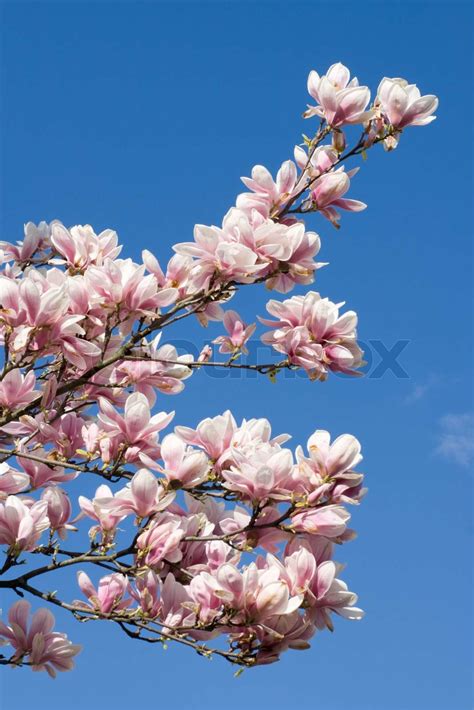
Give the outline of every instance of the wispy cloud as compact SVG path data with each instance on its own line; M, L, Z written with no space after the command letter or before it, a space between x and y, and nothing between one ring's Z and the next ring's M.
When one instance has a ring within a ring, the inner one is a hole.
M438 374L433 373L428 376L425 382L415 383L412 389L406 396L404 399L404 405L410 405L415 403L424 398L427 393L440 384L440 378Z
M440 429L436 453L452 460L462 466L468 467L474 459L474 413L468 412L460 414L448 414L442 417L439 422Z

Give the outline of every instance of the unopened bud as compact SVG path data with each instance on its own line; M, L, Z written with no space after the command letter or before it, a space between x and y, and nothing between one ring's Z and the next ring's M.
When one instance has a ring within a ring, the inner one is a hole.
M342 153L345 149L346 145L346 141L344 132L342 130L334 129L332 133L332 143L333 147L338 153Z

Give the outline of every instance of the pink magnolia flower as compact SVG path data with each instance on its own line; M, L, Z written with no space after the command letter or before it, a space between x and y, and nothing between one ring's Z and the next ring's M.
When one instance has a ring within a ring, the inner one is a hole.
M313 504L324 498L334 503L342 502L349 503L355 503L359 501L366 491L362 488L363 474L357 473L352 470L362 459L360 452L361 448L356 438L347 434L340 436L331 445L329 432L322 430L317 430L308 440L307 444L309 457L305 457L302 447L297 447L296 454L298 465L294 473L294 478L298 485L308 496L308 503Z
M303 650L310 648L309 640L315 633L315 627L307 615L303 616L297 610L289 614L274 617L266 622L265 625L261 625L255 628L256 635L260 643L256 658L256 665L266 665L278 661L280 654L288 649Z
M90 225L80 225L72 227L68 230L60 221L54 221L51 225L51 242L62 259L55 259L55 263L64 263L76 269L82 269L92 264L102 265L106 258L115 259L119 254L122 247L117 245L118 239L116 232L110 229L106 229L97 236Z
M123 386L134 385L135 391L145 394L151 407L156 402L156 390L168 394L179 394L184 388L183 381L192 375L192 369L186 365L193 360L192 355L178 355L175 347L169 344L165 344L158 348L158 344L161 337L161 332L151 344L143 348L144 360L130 361L123 361L114 369L112 380Z
M14 409L28 404L34 400L39 396L39 392L34 390L36 382L34 373L31 370L25 377L17 367L6 374L0 382L0 406L9 409Z
M30 480L28 475L25 473L11 468L8 463L4 462L0 464L0 500L4 499L9 495L15 494L25 490L29 487Z
M79 601L74 601L74 605L79 608L96 611L105 614L110 614L114 612L119 612L129 607L132 602L131 598L124 598L129 591L129 583L127 577L119 573L115 573L101 577L97 590L85 572L80 571L77 575L77 582L82 592L90 602L86 603Z
M270 525L281 517L281 513L276 507L266 506L261 512L255 525L247 532L242 533L233 537L234 544L238 544L241 548L250 548L254 549L260 547L274 554L278 552L280 543L288 539L289 535L278 527ZM243 508L236 506L232 512L229 511L229 516L220 521L220 528L224 534L234 534L246 528L251 521L251 515Z
M24 225L24 240L14 245L4 241L0 241L0 249L4 250L6 259L12 259L21 264L29 261L34 254L38 251L43 250L50 245L51 228L46 222L42 221L37 226L33 222L29 222Z
M348 511L344 507L335 505L330 505L319 508L307 509L294 513L291 517L291 524L287 527L295 532L303 532L311 534L317 534L331 538L337 538L345 532L347 522L351 517Z
M164 273L157 258L148 250L142 250L142 256L143 262L147 270L154 275L159 286L171 294L173 294L173 302L186 296L193 284L192 280L193 260L191 257L178 254L173 255L167 265L166 273Z
M336 564L330 560L319 564L306 594L306 598L310 606L308 614L318 629L328 628L332 631L334 627L329 613L334 612L343 617L352 620L360 620L364 614L362 610L354 606L357 601L357 595L349 591L347 585L341 580L336 578L337 568Z
M114 308L120 307L126 313L135 315L153 316L159 307L169 305L175 298L175 289L159 289L156 278L153 274L145 275L145 266L136 264L130 259L113 261L107 258L103 266L90 266L85 273L86 282L99 298L102 305Z
M206 572L202 572L193 578L188 586L188 591L190 598L194 604L194 610L201 623L208 624L215 620L218 615L222 612L223 602L219 596L216 589L216 580L212 575ZM191 604L189 608L193 608Z
M310 155L300 146L295 146L294 151L295 162L304 173L306 180L315 178L330 170L338 158L338 153L334 148L328 145L320 145Z
M281 568L280 574L287 580L291 592L295 594L306 594L317 570L317 562L315 557L307 547L301 545L299 548L284 558L284 564L280 563L277 558L269 556L270 562Z
M336 476L349 470L356 466L362 459L360 442L353 436L348 434L342 435L336 438L331 445L329 432L322 430L317 430L308 440L307 444L311 459L316 464L323 475Z
M101 429L95 421L82 427L81 433L83 440L83 446L88 456L92 458L99 454L105 464L108 464L118 452L118 437L109 436L107 432Z
M66 538L67 531L75 531L78 529L67 522L71 519L72 509L70 500L66 492L57 486L48 486L43 492L40 499L47 502L47 513L50 524L51 530L57 533L62 540Z
M175 427L176 434L182 438L186 443L197 446L203 449L213 461L217 462L223 453L227 451L237 427L235 420L230 411L228 410L223 414L213 418L207 418L201 421L196 429L192 429L188 427L180 426Z
M250 215L254 209L265 218L270 217L275 209L282 208L287 200L291 197L297 181L297 172L295 164L290 160L284 162L278 172L275 181L265 166L257 165L252 168L251 178L243 177L241 179L245 186L253 192L240 194L237 199L236 206Z
M300 536L292 535L289 540L285 548L284 553L285 557L291 556L295 552L299 551L301 547L305 547L314 557L318 565L323 562L332 559L334 548L334 542L328 538L318 535L312 535Z
M168 414L163 411L151 417L149 404L145 395L139 392L135 392L127 397L123 415L119 414L115 408L103 397L99 398L100 411L98 418L103 429L111 437L126 445L125 455L126 461L134 461L138 459L147 465L153 461L151 457L159 455L159 449L157 441L157 433L168 425L174 416L174 412Z
M185 530L182 525L183 521L181 517L168 512L160 514L158 519L152 521L141 535L137 538L137 558L140 564L155 567L160 565L163 560L174 563L180 561L182 557L182 552L180 549L180 542L185 534Z
M66 473L63 467L59 466L53 459L50 465L25 458L20 455L17 458L18 463L20 464L29 478L31 488L36 489L52 483L65 482L73 480L78 476L78 472ZM40 458L47 458L47 452L41 449L35 449L35 454Z
M172 247L178 254L194 257L199 267L199 276L195 281L196 287L201 288L209 284L212 276L216 274L220 280L225 281L235 280L241 283L252 283L256 276L266 265L257 263L258 257L251 249L231 239L222 229L212 226L196 225L194 232L194 242L176 244Z
M74 412L68 412L58 418L54 417L52 423L41 422L38 438L44 443L52 443L57 451L66 458L73 458L76 454L77 449L83 448L83 440L82 431L85 424L85 420Z
M161 580L155 572L151 570L144 570L135 577L135 587L130 587L130 594L139 604L142 612L146 617L155 618L160 614L162 605L160 592L162 584Z
M209 361L212 356L213 353L212 346L208 344L206 344L202 349L198 357L198 362L203 363Z
M186 446L186 444L180 437L175 434L169 434L163 440L161 447L161 455L164 465L160 470L166 478L170 487L192 488L207 480L210 466L208 458L203 451L198 451Z
M203 571L207 571L211 573L215 572L221 565L226 563L237 564L240 559L240 553L221 540L212 540L214 541L209 541L204 544L203 563L197 568Z
M367 106L370 100L370 90L365 86L359 86L357 78L350 79L349 69L340 63L331 65L326 74L321 77L315 70L311 71L308 78L308 93L316 100L318 105L314 107L310 106L304 114L305 119L314 116L319 116L326 119L327 123L333 128L345 125L363 123L372 117L373 111L367 111Z
M195 622L195 612L189 609L188 605L191 600L189 594L189 587L183 585L175 579L174 575L169 573L166 577L161 589L161 595L162 607L160 617L166 632L167 628L174 628L184 626L192 626Z
M248 446L256 446L263 443L268 443L274 446L278 446L288 441L292 437L286 433L275 436L272 436L271 423L265 418L254 418L247 420L245 418L235 432L232 441L232 449Z
M127 512L122 510L118 507L116 511L110 504L110 501L114 496L109 486L102 484L97 489L93 499L89 499L84 496L79 496L78 501L82 512L79 517L86 516L98 522L98 528L92 528L90 533L94 534L99 530L102 532L105 542L111 542L114 537L118 523L126 517Z
M329 370L349 374L357 374L356 369L363 364L361 351L356 340L357 315L351 311L339 316L339 309L342 304L335 304L326 298L322 299L318 293L311 291L304 296L295 296L282 302L273 300L268 302L267 307L268 312L276 317L276 322L259 318L263 324L270 326L275 329L263 335L261 339L279 352L288 355L289 362L305 369L311 379L325 379Z
M180 546L181 556L180 566L188 570L192 574L196 573L202 570L207 570L207 546L206 537L213 534L215 526L207 517L204 511L196 514L188 514L184 511L176 508L176 514L181 516L181 527L183 528L185 536L189 536L197 538L204 538L202 542L198 540L188 541L183 541Z
M214 301L210 301L204 305L201 309L195 313L195 315L199 323L203 327L207 327L210 321L222 321L224 315L224 311L222 307L218 302ZM223 301L229 300L226 296Z
M253 503L264 502L270 499L287 499L290 495L287 486L290 481L293 464L292 453L287 449L280 449L268 444L262 444L259 446L251 447L247 450L235 449L233 453L234 464L229 469L222 472L224 480L223 486L229 490L242 494L243 498L250 499Z
M98 345L82 337L87 333L78 323L84 319L84 314L72 315L67 312L70 300L63 278L56 283L53 279L49 280L38 271L28 271L19 284L15 282L7 283L11 279L0 279L0 298L6 311L5 315L11 324L19 326L10 339L10 348L12 352L22 352L27 345L33 351L56 352L59 348L70 363L81 369L86 369L86 358L97 358L102 353Z
M288 585L280 576L280 570L274 566L259 568L253 561L242 572L230 564L225 564L220 567L216 574L217 595L221 597L227 606L238 611L233 617L233 623L249 623L262 622L274 616L289 614L299 608L303 599L302 595L291 596Z
M255 211L249 216L241 210L233 208L226 215L223 222L223 229L229 238L243 244L254 252L264 267L258 277L267 277L266 283L267 287L283 292L291 290L295 284L308 284L314 280L314 271L322 265L313 260L320 248L320 239L316 233L306 231L303 223L291 220L289 224L277 223L270 219L265 218Z
M247 326L236 311L230 310L224 314L223 324L229 335L227 336L220 336L213 340L213 343L219 345L219 352L224 353L229 353L233 354L238 352L249 353L245 345L248 341L256 329L256 325L252 324Z
M159 511L163 510L171 504L175 496L174 491L166 492L162 485L152 473L146 469L141 469L134 474L130 483L123 489L114 496L108 499L102 499L101 504L104 508L108 508L118 514L122 513L126 515L134 513L141 519Z
M11 554L17 554L22 551L30 551L34 549L42 533L49 528L49 520L47 516L47 501L38 501L29 506L14 495L9 495L5 501L0 501L0 544L10 545Z
M340 216L335 207L353 212L363 211L368 205L358 200L344 198L343 196L348 190L350 186L350 178L355 174L354 170L347 174L342 167L337 170L323 174L314 182L315 186L311 192L311 197L313 208L318 210L324 216L337 228L339 225Z
M375 104L378 110L385 116L388 123L395 128L400 130L410 125L419 126L424 126L435 120L436 116L432 115L438 106L438 98L433 95L421 96L420 92L416 85L410 84L405 80L400 78L390 78L384 77L379 85Z
M28 629L28 619L31 606L25 599L15 603L10 609L8 615L9 626L0 621L0 645L10 644L15 650L13 660L19 662L27 657L33 671L47 671L50 676L54 678L57 670L61 672L71 670L74 666L73 658L80 652L81 646L72 644L65 634L53 631L55 621L53 616L49 610L42 608L36 611L32 618L30 627Z
M12 327L20 325L24 322L24 310L20 301L19 284L14 278L8 278L3 275L0 278L0 299L2 320Z

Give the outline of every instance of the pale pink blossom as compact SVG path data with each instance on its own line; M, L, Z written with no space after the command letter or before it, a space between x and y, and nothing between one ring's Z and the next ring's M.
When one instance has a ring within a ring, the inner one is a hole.
M107 258L102 267L90 266L85 273L86 282L100 300L101 305L113 308L121 308L124 314L145 315L153 315L159 307L166 306L175 299L175 289L159 289L157 281L153 274L145 275L145 266L136 264L130 259L113 261Z
M209 624L213 621L222 613L223 601L218 594L216 587L217 587L215 578L210 574L206 572L202 572L191 579L188 587L188 591L190 598L194 604L188 605L196 614L200 621L205 624Z
M54 221L51 225L51 240L52 244L62 259L55 259L56 263L64 262L68 265L77 269L82 269L92 264L102 265L106 258L115 259L121 251L121 247L117 245L118 239L116 232L110 229L106 229L97 236L90 225L80 225L72 227L68 230L60 221Z
M356 341L357 315L351 310L340 316L339 309L343 304L336 304L310 290L305 296L295 296L282 302L273 300L268 302L266 310L278 320L274 321L259 319L266 325L270 326L274 329L262 336L262 341L288 356L289 362L305 369L311 379L325 379L329 371L342 372L348 374L357 374L357 369L363 364L362 353Z
M294 151L295 160L298 166L305 174L306 182L321 175L329 171L337 160L338 156L337 152L332 146L326 145L319 145L310 155L300 146L295 146Z
M47 514L47 501L39 501L28 505L15 495L9 495L5 501L0 501L0 544L9 545L12 554L17 554L22 551L30 551L35 548L42 533L49 528L49 520Z
M99 398L100 411L98 418L102 429L113 439L125 444L125 457L127 461L141 460L146 466L159 452L157 433L168 425L174 416L174 412L170 413L161 412L151 416L149 403L145 395L138 391L128 396L125 404L123 416L103 397Z
M251 517L246 509L236 506L232 512L229 511L228 516L222 519L219 526L223 533L228 534L234 534L233 541L241 547L254 549L260 547L274 554L278 552L280 543L288 539L289 534L281 529L277 526L271 525L281 518L281 513L277 507L273 507L269 505L263 508L258 517L257 521L249 530L238 535L235 534L246 529L249 525L251 521Z
M72 509L70 500L66 492L58 486L48 486L43 492L40 499L47 502L47 514L50 524L51 530L57 533L61 539L65 539L68 531L75 531L78 529L67 522L71 519Z
M201 447L213 461L217 462L223 453L227 451L237 427L235 420L230 411L228 410L223 414L213 418L207 418L201 421L196 429L183 426L179 426L175 427L175 431L186 443Z
M284 433L276 436L272 436L271 424L267 418L253 418L248 420L244 419L240 425L236 430L232 439L232 449L248 446L255 446L264 443L268 443L274 446L281 445L291 439L291 435Z
M307 118L318 116L324 118L330 126L334 128L345 125L363 123L372 118L373 112L366 109L370 99L370 90L365 86L359 86L357 78L350 79L349 69L339 62L330 66L326 74L320 77L316 71L311 71L308 78L308 93L318 102L316 107L309 106L303 117Z
M24 225L24 240L14 245L4 241L0 241L0 249L5 250L5 257L10 260L12 259L21 264L29 261L37 251L44 250L50 246L51 227L48 223L41 221L37 226L33 222L29 222Z
M82 512L80 517L86 516L98 522L98 528L92 528L91 532L94 534L100 529L106 542L111 542L115 534L117 525L128 514L119 508L116 511L110 504L110 500L115 496L109 486L102 484L97 489L94 498L89 499L84 496L79 496L78 501Z
M204 363L209 361L212 356L213 353L212 346L208 344L206 344L202 349L200 353L199 352L198 360L196 360L200 363Z
M48 464L18 456L17 460L29 478L31 488L36 489L52 483L65 482L73 480L78 476L77 472L66 473L64 469L53 460ZM41 458L47 459L47 452L42 449L35 449L35 455ZM22 448L19 452L23 453Z
M180 548L180 543L185 533L183 526L183 521L181 517L168 512L160 514L159 518L149 523L146 529L137 539L137 557L140 564L152 567L160 566L163 560L174 563L180 561L182 557L182 552Z
M58 417L54 417L52 423L41 422L39 428L38 439L45 443L52 443L58 453L68 459L74 457L78 449L83 448L83 439L82 432L85 424L85 420L74 412L68 412Z
M119 612L127 608L131 605L132 601L130 597L126 597L129 591L129 582L126 576L119 573L115 573L102 577L99 582L97 589L93 585L88 575L81 570L77 575L77 582L83 594L89 600L89 604L77 600L73 603L76 607L88 610L91 609L102 614L109 614Z
M303 599L302 595L291 596L287 582L280 578L280 572L276 566L266 566L260 569L253 561L242 572L229 564L222 565L216 572L216 591L227 606L239 611L233 617L234 623L247 623L262 622L273 616L289 614L299 608Z
M34 373L30 371L25 377L17 367L6 374L0 382L0 406L9 409L17 408L25 405L38 398L39 392L35 390L36 379Z
M281 568L281 573L288 582L291 592L297 594L306 594L317 570L317 563L316 559L310 550L304 546L300 546L298 549L284 558L284 564L282 565L277 558L269 556L271 562Z
M241 179L245 186L250 189L251 193L244 193L238 196L236 206L250 215L254 209L266 218L270 217L275 209L281 209L291 196L297 182L297 172L295 164L289 159L282 164L274 181L268 169L261 165L254 166L251 173L251 178L243 177Z
M357 503L363 496L365 491L361 486L363 479L363 475L352 470L362 459L360 452L361 448L356 438L347 434L339 436L331 445L329 432L317 429L307 442L308 458L304 455L302 447L297 447L296 456L298 463L294 473L294 477L297 487L308 495L308 503L313 504L323 499L336 503Z
M364 614L362 610L354 606L357 601L357 595L349 591L346 583L336 577L337 567L333 561L326 561L317 566L317 570L309 586L306 596L309 606L308 614L318 629L328 628L333 631L333 625L330 615L332 611L350 620L360 620Z
M250 217L240 209L233 208L224 216L223 229L229 238L243 244L256 254L262 265L262 270L259 274L260 279L265 277L267 287L282 292L290 291L296 284L310 284L314 279L314 273L322 264L315 262L314 258L320 250L320 238L315 232L306 231L304 223L291 220L289 224L277 223L260 215L254 211Z
M224 315L223 324L228 333L228 336L220 336L213 340L213 343L219 345L219 352L224 353L229 353L234 354L240 352L249 353L245 345L248 341L255 330L256 324L246 325L237 312L229 309Z
M432 115L438 106L438 98L433 95L421 96L420 92L415 84L409 84L406 80L399 78L390 78L384 77L379 85L375 105L392 127L400 130L410 125L419 126L424 126L435 120L436 116Z
M161 589L161 597L162 605L160 617L165 631L170 627L192 626L195 622L195 614L188 606L191 601L188 588L176 580L173 574L169 573L166 577Z
M148 250L142 250L142 256L143 262L147 270L154 275L159 286L167 291L174 299L170 303L187 296L193 285L192 272L193 274L193 258L179 254L174 254L168 262L166 272L164 273L157 258Z
M289 450L276 448L269 444L262 444L260 446L250 447L246 450L235 449L233 455L234 465L222 472L224 480L224 487L239 494L253 502L264 502L270 499L285 499L289 497L289 492L287 486L290 481L293 464L292 454Z
M161 332L151 344L143 347L143 360L123 361L114 369L112 380L123 386L134 386L135 390L145 395L151 407L156 402L156 390L166 394L179 394L184 388L184 380L192 375L192 369L186 365L193 360L192 355L178 355L175 347L170 344L165 344L158 348L158 344L161 337ZM142 355L138 351L137 356Z
M108 499L101 500L100 503L104 508L108 508L118 514L122 513L127 515L133 513L141 519L159 511L163 510L171 504L175 496L173 491L167 492L152 472L146 469L141 469L134 474L130 483L123 489L118 491L116 495Z
M208 285L213 276L222 281L236 280L241 283L251 283L266 265L258 263L258 256L250 249L244 245L234 240L222 229L214 226L196 225L194 232L194 242L189 242L176 244L173 248L178 254L195 258L199 267L195 281L197 287L201 288Z
M324 216L331 221L334 226L339 227L340 216L336 208L342 209L353 212L358 212L364 210L368 205L358 200L344 198L343 196L348 190L350 186L350 177L354 175L354 170L347 174L342 167L337 170L325 173L316 179L314 187L311 191L311 200L313 210L317 210Z
M273 617L266 621L265 625L254 626L256 635L260 643L256 658L256 665L265 665L278 661L281 653L288 649L297 650L305 650L310 647L309 640L314 634L316 629L306 613L303 617L297 610L289 614Z
M161 457L163 461L163 467L160 469L168 482L169 487L174 488L192 488L207 480L210 466L208 458L203 451L198 451L187 446L183 439L175 434L169 434L163 440L161 447Z
M347 522L351 517L348 511L344 507L336 505L329 505L318 508L308 509L297 512L291 516L291 522L288 527L295 532L303 532L311 534L318 534L330 538L335 538L339 537L345 532Z
M154 571L149 569L143 571L135 577L135 587L130 587L130 594L140 605L141 610L144 615L150 618L155 618L160 614L162 605L160 595L162 584L161 580Z
M29 476L25 473L11 468L8 463L4 462L0 464L0 500L5 498L9 495L18 493L28 488L30 483Z
M33 671L47 671L50 676L54 678L57 671L67 671L72 669L74 665L73 659L80 651L82 647L71 643L65 634L53 631L55 620L50 611L44 608L38 610L32 615L31 624L28 629L28 619L31 606L27 600L21 600L12 605L8 613L9 626L0 621L0 645L10 644L14 649L13 661L20 662L27 659L31 665Z

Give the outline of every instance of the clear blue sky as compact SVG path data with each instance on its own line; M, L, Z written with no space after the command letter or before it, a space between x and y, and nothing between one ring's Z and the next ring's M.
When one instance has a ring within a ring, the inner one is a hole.
M408 130L393 155L374 150L353 183L352 196L370 203L362 215L344 214L339 234L323 219L312 223L323 239L322 258L332 264L318 276L317 289L359 311L361 340L381 340L389 350L398 340L410 341L398 360L409 377L396 379L391 372L355 381L336 377L324 384L311 384L303 378L284 379L277 385L249 378L217 379L197 373L179 398L160 398L164 409L177 408L176 421L187 425L231 407L237 417L269 416L276 432L288 431L302 444L316 427L356 434L363 443L369 496L353 516L360 537L341 551L339 559L349 562L344 577L359 596L367 617L359 624L339 620L334 634L320 633L309 652L286 654L281 663L233 678L231 667L172 648L165 652L123 639L116 629L59 618L58 625L85 646L74 672L52 681L44 674L2 670L0 699L3 710L49 710L110 707L121 710L135 705L190 710L307 708L311 710L469 710L470 696L472 437L473 406L470 379L472 358L471 161L469 150L473 83L469 71L470 19L468 3L421 3L175 2L3 3L1 78L1 239L20 239L24 221L59 218L67 224L84 223L117 229L127 255L137 257L146 246L166 262L172 243L190 239L194 222L217 224L242 188L238 179L259 162L275 170L308 126L299 117L307 102L306 77L312 67L322 72L333 62L342 61L374 89L382 75L408 77L425 92L440 95L439 119L429 127ZM248 317L262 312L266 294L254 288L234 304ZM207 334L194 328L190 336L199 345Z

